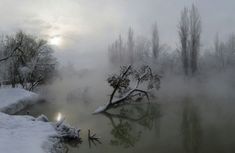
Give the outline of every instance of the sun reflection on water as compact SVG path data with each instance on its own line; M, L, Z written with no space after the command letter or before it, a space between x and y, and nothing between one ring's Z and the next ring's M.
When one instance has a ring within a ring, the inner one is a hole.
M57 115L56 120L59 121L62 119L62 114L59 112Z

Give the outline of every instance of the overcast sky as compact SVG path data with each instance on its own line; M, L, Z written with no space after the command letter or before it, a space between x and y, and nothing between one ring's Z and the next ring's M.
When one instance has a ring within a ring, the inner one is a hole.
M193 1L199 9L201 15L203 30L202 41L202 46L206 47L213 42L216 31L224 38L235 31L235 0L0 0L0 31L5 34L14 32L20 29L44 38L50 40L56 37L60 38L60 44L57 46L58 50L56 54L62 62L73 61L78 58L83 56L90 57L94 52L96 56L102 56L108 45L111 42L120 34L126 35L127 29L131 26L137 35L141 35L150 36L151 28L153 23L157 21L159 30L161 42L168 44L174 49L178 41L177 36L177 27L181 10L185 7L190 7Z

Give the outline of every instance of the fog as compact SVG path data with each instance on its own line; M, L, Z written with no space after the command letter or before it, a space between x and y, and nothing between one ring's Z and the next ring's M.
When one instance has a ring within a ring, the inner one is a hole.
M102 1L70 0L60 0L56 2L52 0L32 1L26 0L20 1L16 1L1 0L0 13L5 15L0 16L1 22L0 28L2 34L11 34L21 30L45 39L50 43L55 37L61 40L52 45L54 50L54 54L57 58L59 65L59 77L51 84L50 89L53 87L55 94L61 90L66 93L79 88L90 88L96 94L91 97L104 97L109 94L106 79L109 75L119 71L117 66L110 61L108 52L108 48L121 34L125 41L128 34L128 28L131 27L134 31L135 39L142 37L151 41L151 29L154 23L157 23L159 36L161 44L167 47L161 55L162 60L159 64L164 65L164 61L168 61L173 59L178 60L173 69L169 68L169 66L153 66L155 70L163 76L159 95L163 95L163 91L169 95L173 95L188 92L192 93L200 87L203 91L211 94L220 95L232 94L234 83L231 78L234 77L233 68L229 68L222 72L211 69L210 64L203 64L210 59L210 53L213 52L213 45L216 33L219 33L220 40L225 42L234 31L235 24L234 15L233 17L235 1L231 0L222 1L218 0L209 0L205 1L193 0L152 0L142 1L138 0L116 1L100 0ZM199 10L202 23L202 33L200 45L200 75L193 79L188 80L181 76L181 66L180 59L178 54L174 55L175 51L179 46L178 29L181 11L185 7L191 7L193 2ZM161 69L167 69L163 75ZM96 88L101 93L96 93ZM165 57L166 53L171 55Z
M52 122L65 117L65 123L83 129L80 133L83 142L68 143L60 142L63 149L70 153L81 152L121 152L125 153L134 152L139 153L146 152L183 153L181 152L194 153L205 152L210 153L219 152L223 153L234 152L235 132L234 112L235 88L235 37L234 0L93 0L42 0L38 1L26 0L0 0L0 31L2 35L0 41L0 87L20 87L38 93L45 101L28 107L16 114L37 116L44 113ZM91 147L88 143L87 132L88 128L101 139L102 144L97 143ZM94 115L94 111L99 114Z
M151 28L153 23L157 22L158 24L160 38L162 43L166 43L174 49L177 45L178 41L177 36L177 27L181 10L185 7L190 6L194 2L199 9L202 19L203 30L202 37L202 47L206 48L210 46L213 42L216 32L220 33L220 36L224 39L234 31L235 23L233 15L234 13L234 0L228 0L224 1L216 0L209 0L205 1L193 0L149 0L145 1L137 0L115 1L103 0L99 1L73 0L63 0L55 1L51 0L33 1L28 0L16 1L1 0L0 9L0 13L5 15L0 16L1 22L0 29L3 34L13 33L20 29L44 38L48 40L56 36L63 38L59 47L57 45L55 54L63 65L72 61L77 66L82 66L93 62L95 63L99 61L97 57L103 58L109 44L120 34L126 34L130 25L138 35L144 35L147 37L151 37ZM97 56L91 56L95 54Z

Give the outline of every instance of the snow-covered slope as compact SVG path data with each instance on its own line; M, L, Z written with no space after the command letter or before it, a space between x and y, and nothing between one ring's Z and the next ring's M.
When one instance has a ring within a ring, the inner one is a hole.
M3 113L13 114L29 105L30 105L38 101L39 96L35 93L27 91L23 89L17 88L1 88L0 91L0 149L0 153L45 153L45 149L49 149L53 146L53 142L49 141L48 137L57 135L56 131L50 122L43 122L34 118L30 116L22 116L8 115Z
M27 91L23 89L17 88L0 88L0 112L0 130L0 153L49 153L54 152L59 153L65 151L61 147L59 142L58 144L58 139L63 138L75 138L80 140L79 134L80 130L69 126L63 123L64 120L56 123L49 122L46 116L42 115L37 118L30 116L8 115L1 112L12 114L38 101L38 95L32 92Z
M0 88L0 111L9 114L13 114L22 109L26 106L34 103L38 101L38 97L40 97L35 93L28 91L25 90L20 88Z
M0 152L5 153L45 153L45 149L42 148L50 148L52 142L48 141L49 136L53 136L57 134L50 122L45 122L39 121L34 118L30 116L15 116L9 115L2 113L0 113Z

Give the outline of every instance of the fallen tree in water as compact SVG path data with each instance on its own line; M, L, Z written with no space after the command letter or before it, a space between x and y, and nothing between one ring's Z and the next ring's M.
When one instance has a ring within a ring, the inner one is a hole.
M107 80L110 85L113 89L112 94L111 92L110 98L107 104L103 106L101 106L95 110L94 114L99 113L105 112L109 109L117 106L124 103L125 102L129 102L135 97L136 97L140 98L145 97L149 100L149 91L153 89L158 89L160 86L160 77L158 74L154 74L149 66L142 66L141 68L137 69L133 68L131 65L127 67L125 66L121 67L121 70L119 75L115 74L109 77Z

